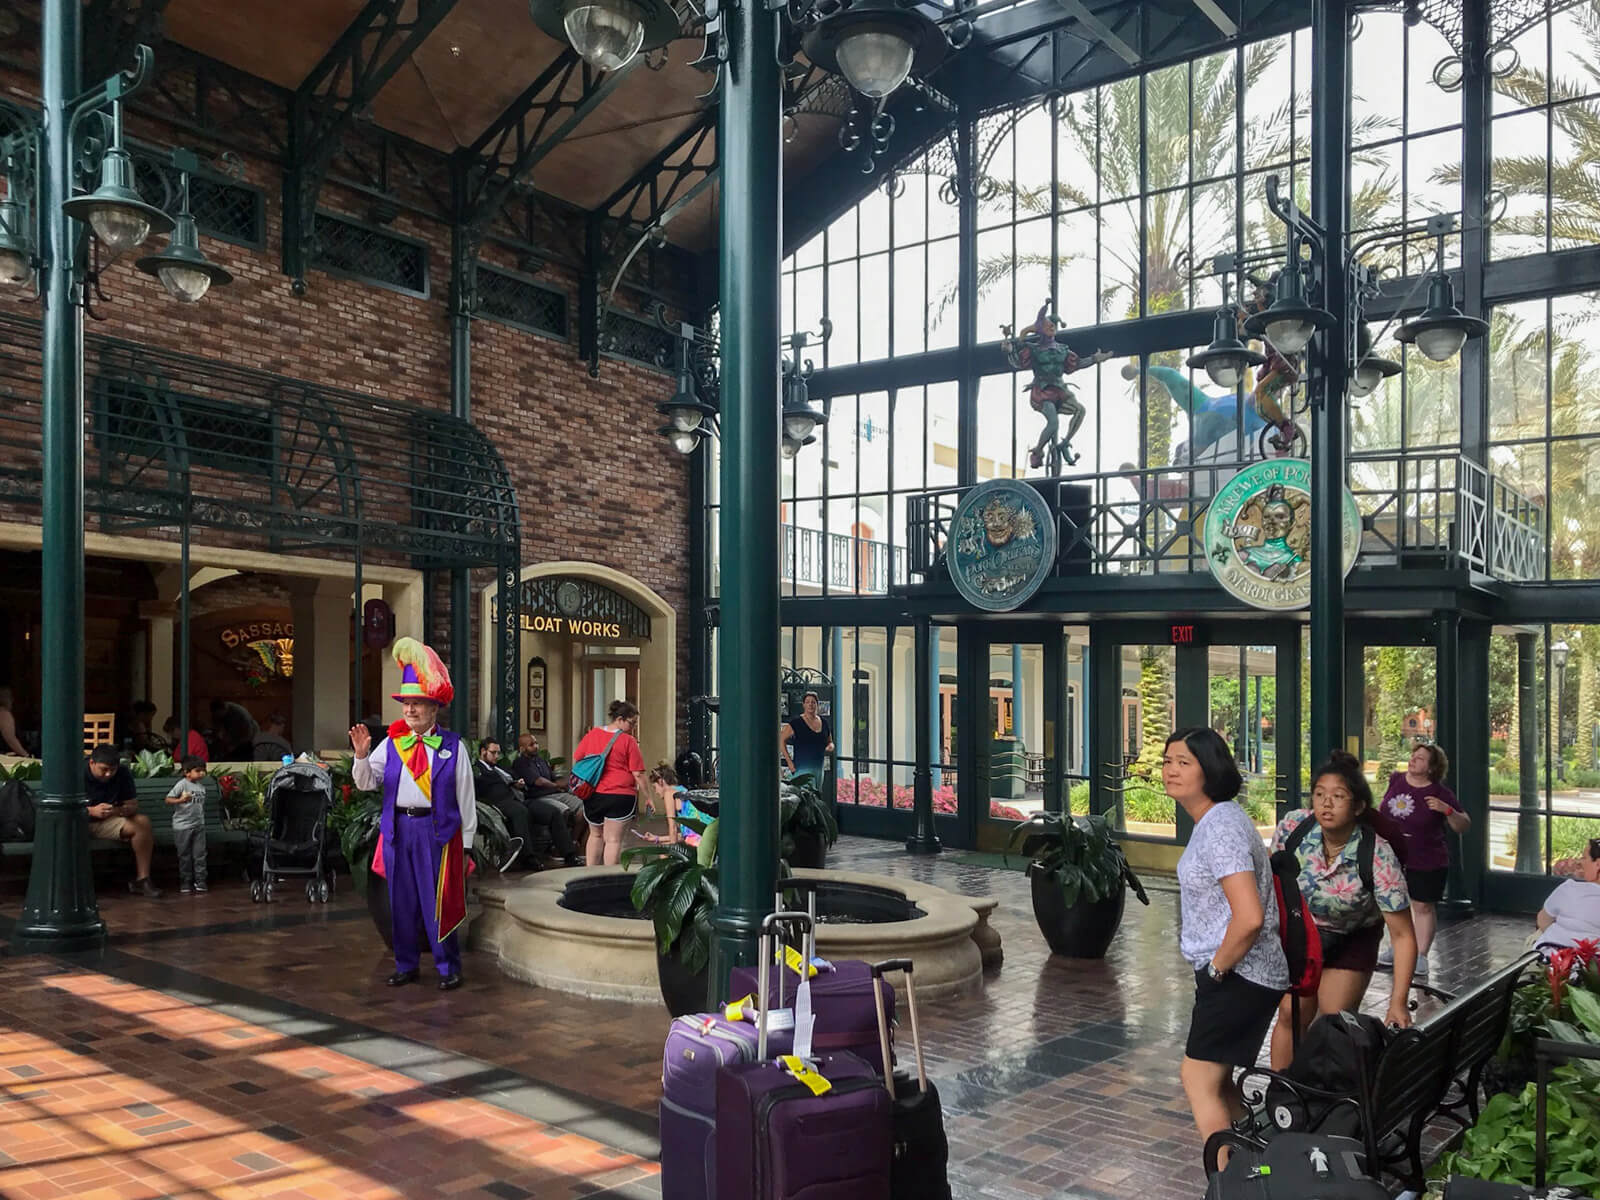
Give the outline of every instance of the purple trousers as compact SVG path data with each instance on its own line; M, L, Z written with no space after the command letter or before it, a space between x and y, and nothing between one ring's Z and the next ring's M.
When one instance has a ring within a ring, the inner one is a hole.
M434 841L432 820L396 814L394 821L393 869L388 880L391 907L394 958L397 971L418 970L421 946L418 935L419 927L426 937L438 974L443 977L460 974L460 958L456 933L440 939L436 918L437 877L442 850Z

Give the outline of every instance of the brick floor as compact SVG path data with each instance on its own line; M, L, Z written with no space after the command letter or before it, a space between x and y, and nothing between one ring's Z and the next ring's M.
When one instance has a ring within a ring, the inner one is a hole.
M0 958L0 1197L52 1197L546 1197L659 1195L652 1158L665 1010L571 997L509 982L469 953L466 988L444 995L429 987L383 988L390 964L358 898L346 893L325 909L287 900L267 908L250 904L240 882L222 879L208 895L145 901L106 889L101 909L114 936L96 956ZM1175 1075L1190 1004L1189 976L1175 950L1176 894L1157 880L1148 909L1131 903L1118 939L1104 962L1052 960L1035 928L1022 875L942 858L912 860L893 844L848 838L836 853L836 865L931 882L964 894L995 895L1006 960L976 996L924 1007L929 1066L944 1099L957 1197L1001 1200L1053 1196L1189 1200L1201 1192L1198 1145ZM1436 986L1457 987L1518 952L1526 925L1502 917L1445 925L1432 958ZM0 892L0 925L20 907L20 882L12 877ZM1380 976L1368 1001L1381 1014L1387 982Z

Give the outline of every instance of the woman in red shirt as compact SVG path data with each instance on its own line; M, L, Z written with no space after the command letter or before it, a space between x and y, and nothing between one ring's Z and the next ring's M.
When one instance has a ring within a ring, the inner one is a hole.
M594 792L583 801L584 812L589 828L586 850L587 866L618 865L626 833L635 815L638 798L643 798L648 812L655 812L644 761L636 739L639 717L637 706L620 698L609 705L607 726L593 728L582 738L573 752L574 763L590 755L607 754L605 766Z

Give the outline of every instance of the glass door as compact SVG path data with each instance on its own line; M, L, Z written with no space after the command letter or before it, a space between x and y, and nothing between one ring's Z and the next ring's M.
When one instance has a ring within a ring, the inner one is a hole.
M1300 625L1288 621L1183 622L1104 622L1093 626L1089 658L1092 769L1088 781L1088 808L1103 814L1129 838L1177 845L1186 843L1191 826L1185 813L1165 794L1160 769L1166 739L1177 727L1208 726L1224 737L1238 760L1246 787L1240 799L1266 837L1270 837L1278 813L1299 794L1299 738L1283 732L1299 730Z

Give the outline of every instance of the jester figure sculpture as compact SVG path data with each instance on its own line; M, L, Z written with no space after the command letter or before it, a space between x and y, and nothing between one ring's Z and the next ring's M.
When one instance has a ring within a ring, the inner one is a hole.
M1255 385L1250 396L1252 407L1266 423L1277 429L1266 440L1276 456L1288 455L1304 449L1304 438L1290 411L1294 389L1301 379L1300 356L1283 354L1263 337L1261 343L1266 360L1257 372ZM1275 273L1265 280L1252 278L1256 285L1254 297L1239 311L1240 328L1247 316L1266 310L1273 301L1277 277Z
M1058 475L1063 464L1072 465L1078 461L1078 455L1071 450L1071 442L1087 413L1071 387L1065 383L1064 376L1085 366L1102 362L1111 357L1110 352L1102 350L1082 359L1066 345L1055 340L1061 319L1053 313L1053 302L1047 301L1040 309L1034 325L1018 340L1011 325L1002 325L1002 349L1013 368L1032 370L1034 379L1027 386L1031 406L1045 417L1045 426L1030 453L1030 467L1044 467L1048 458L1048 475ZM1068 425L1064 436L1059 436L1059 420L1062 413L1067 415Z

